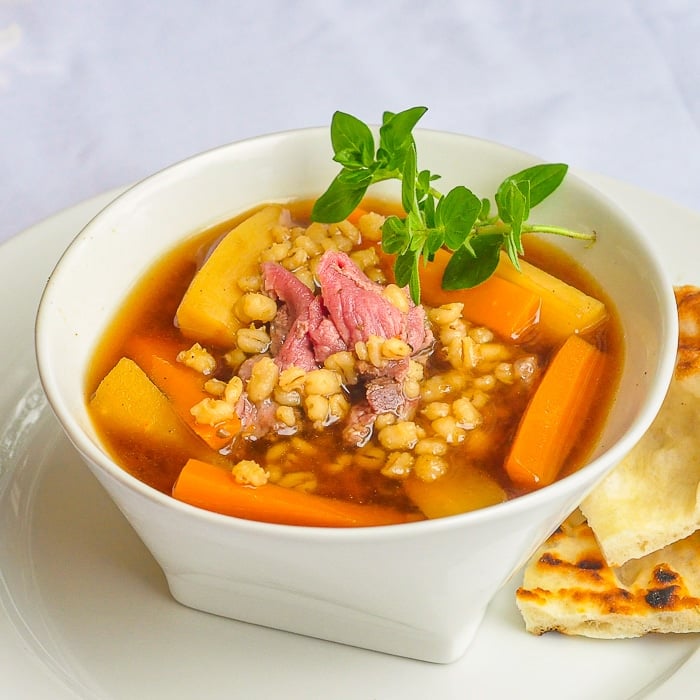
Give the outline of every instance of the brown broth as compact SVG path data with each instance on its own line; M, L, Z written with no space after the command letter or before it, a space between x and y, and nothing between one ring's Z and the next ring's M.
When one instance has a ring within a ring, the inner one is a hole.
M173 322L179 302L207 250L244 216L208 229L180 245L163 257L135 287L110 325L94 355L87 378L86 391L88 400L102 379L124 354L126 340L136 332L178 339L183 350L191 346L192 340L181 338ZM565 473L574 471L584 464L602 428L615 394L623 361L622 333L611 302L588 273L557 249L536 239L526 240L527 260L604 302L611 313L609 321L587 338L605 352L607 360L597 404L568 458ZM285 468L314 473L317 483L316 494L365 503L390 504L406 510L415 509L399 480L386 478L377 469L356 467L345 469L338 468L341 427L334 425L317 432L308 425L296 436L309 442L316 450L313 458L291 445L284 458ZM469 462L486 471L513 497L522 493L510 483L501 467L521 415L532 393L519 386L503 384L494 389L496 396L482 411L484 422L479 430L471 431L460 446L451 450L451 462ZM137 436L128 439L116 438L98 424L97 428L115 459L122 467L144 482L165 493L169 492L188 454L143 450ZM254 459L265 466L267 451L285 437L272 435L256 442L236 441L227 456L232 463L239 459ZM523 347L524 351L536 353L544 367L554 350L531 338ZM309 202L290 205L295 220L305 225L308 221ZM393 214L397 209L371 201L371 209ZM488 435L489 452L482 455L483 435ZM217 376L227 381L231 374L225 367ZM445 363L436 360L436 369L444 369ZM415 422L427 422L418 415ZM212 451L212 457L221 458Z

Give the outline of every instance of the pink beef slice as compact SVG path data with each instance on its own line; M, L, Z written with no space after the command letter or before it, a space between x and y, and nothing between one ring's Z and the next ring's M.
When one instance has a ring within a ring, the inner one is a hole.
M371 281L344 252L328 251L322 257L315 273L320 285L323 304L341 339L347 347L353 347L357 341L366 341L372 335L387 338L397 337L407 342L415 353L429 346L434 338L426 324L425 313L422 306L411 305L407 313L402 312L382 295L382 286Z
M269 352L274 357L278 355L291 328L293 321L291 317L290 312L286 304L282 303L278 307L276 315L270 324L269 332L270 338Z
M275 361L282 370L295 365L309 372L317 366L308 332L309 322L309 309L315 298L314 294L293 274L279 264L267 262L262 265L264 287L266 291L271 292L284 303L272 324L273 348L271 348L275 354Z
M365 445L372 436L373 428L378 414L372 409L366 400L364 400L353 405L347 418L342 434L343 442L348 445L354 447L361 447Z
M336 352L347 350L347 346L334 323L329 316L322 299L321 295L317 295L309 307L309 318L308 331L316 360L320 363Z
M392 413L399 415L406 405L406 399L400 383L387 376L380 376L367 382L365 389L365 393L367 401L372 411L378 415L384 413Z
M245 392L239 399L236 405L236 412L241 421L242 430L241 435L247 439L252 440L260 439L273 429L276 423L276 414L277 404L268 398L258 404L251 402Z
M307 310L309 305L314 298L314 293L292 273L282 266L273 262L266 262L262 264L263 282L265 290L273 292L275 296L287 305L292 319L299 317Z

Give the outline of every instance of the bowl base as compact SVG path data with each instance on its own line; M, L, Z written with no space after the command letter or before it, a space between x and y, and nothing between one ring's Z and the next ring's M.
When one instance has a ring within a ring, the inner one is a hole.
M434 631L416 628L397 621L290 590L241 581L220 581L214 577L198 574L170 574L167 578L171 594L177 602L194 609L245 622L365 649L418 660L442 664L454 662L463 655L481 623L481 617L455 637L438 636Z

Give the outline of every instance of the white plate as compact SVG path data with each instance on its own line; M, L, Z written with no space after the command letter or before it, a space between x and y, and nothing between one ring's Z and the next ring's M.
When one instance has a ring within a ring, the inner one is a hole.
M472 647L458 663L440 666L388 656L218 618L183 607L171 600L160 569L67 442L46 405L35 372L32 336L34 315L40 292L59 254L87 220L115 195L114 191L56 215L0 246L0 324L4 359L0 371L0 697L42 699L167 697L171 700L190 698L359 698L497 697L576 698L664 697L663 682L670 678L677 694L691 693L690 676L679 669L699 646L699 634L598 642L552 634L537 638L525 633L513 598L516 580L495 599ZM584 176L615 199L646 227L671 271L674 283L700 281L700 216L633 187L594 175Z

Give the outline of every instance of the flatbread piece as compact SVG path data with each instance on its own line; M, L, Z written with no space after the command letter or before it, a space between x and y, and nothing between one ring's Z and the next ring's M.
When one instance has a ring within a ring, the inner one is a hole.
M700 288L687 286L675 288L680 322L679 346L675 374L663 407L649 430L627 458L585 499L581 507L539 549L526 565L522 584L515 597L528 631L538 635L553 629L565 634L601 638L637 637L652 632L700 632L700 384Z
M685 286L675 289L680 321L679 347L675 375L663 406L651 427L629 454L582 503L581 508L597 537L607 562L616 567L631 559L642 557L671 543L688 536L700 528L700 288Z
M591 529L581 517L578 522L567 521L541 546L525 569L523 583L516 593L516 602L525 621L527 631L538 635L550 631L558 631L565 634L607 639L637 637L652 632L700 632L700 532L640 559L634 560L621 569L614 569L607 565Z

